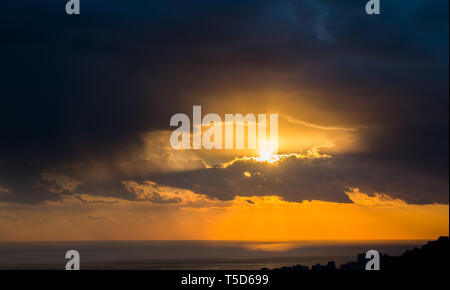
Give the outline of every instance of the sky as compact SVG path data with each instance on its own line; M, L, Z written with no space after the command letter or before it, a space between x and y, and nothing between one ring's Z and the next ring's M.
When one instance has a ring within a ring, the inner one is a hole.
M65 15L65 1L40 1L23 0L1 2L0 38L0 241L182 239L241 240L347 240L382 239L434 239L449 232L449 94L449 4L447 0L381 1L381 15L367 15L364 10L366 1L297 0L199 1L81 1L81 15ZM175 150L170 147L170 117L181 112L191 117L194 105L202 105L202 114L279 114L279 148L275 163L261 160L259 150Z

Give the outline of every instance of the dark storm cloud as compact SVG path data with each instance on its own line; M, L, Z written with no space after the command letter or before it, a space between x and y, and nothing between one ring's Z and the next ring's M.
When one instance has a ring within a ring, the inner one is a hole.
M448 186L446 181L429 175L418 176L409 171L403 171L393 164L362 159L356 156L341 156L333 158L307 159L299 159L293 156L280 161L277 165L272 165L250 160L237 161L227 168L201 169L194 171L182 172L151 177L153 181L166 185L189 189L195 192L223 200L233 199L237 195L242 196L265 195L278 195L289 201L300 202L306 200L319 200L337 202L350 202L346 192L351 192L353 188L359 188L361 192L370 193L387 193L390 197L403 200L413 204L440 203L448 203ZM250 172L250 176L243 175Z
M141 1L134 3L119 1L83 1L81 16L67 16L64 12L65 1L3 1L1 9L4 13L0 21L0 97L0 189L0 200L34 203L45 200L54 200L69 192L43 179L41 175L44 171L76 166L90 160L104 161L142 145L139 138L140 133L167 128L170 115L181 111L188 112L193 104L199 104L205 96L219 101L216 93L231 87L247 89L267 87L271 76L279 75L276 85L292 89L303 88L316 92L307 102L336 114L353 117L342 121L352 124L344 124L363 128L363 142L370 152L358 157L357 164L377 164L403 172L396 178L378 171L372 178L361 177L355 172L336 169L328 174L361 183L376 184L378 176L385 185L423 182L422 187L431 191L419 190L415 193L400 186L395 191L405 199L414 202L448 201L448 1L383 1L382 15L369 17L362 11L366 1L256 1ZM110 174L118 179L103 181L83 181L83 190L95 195L113 195L117 188L123 188L116 195L132 199L133 195L124 189L119 174ZM323 193L320 198L338 201L347 200L338 187L336 195ZM167 183L188 187L193 181L184 182L181 175L169 175L173 180ZM228 188L216 170L212 170L211 189L222 183ZM289 199L309 198L306 189L301 192L295 189ZM195 179L197 172L184 177ZM327 179L325 174L311 178ZM319 190L307 187L311 193ZM214 196L213 190L203 190Z
M80 178L85 182L77 187L74 192L81 193L92 193L103 196L120 198L130 200L143 199L137 197L137 193L126 186L123 181L132 181L152 191L154 195L159 196L154 186L148 186L148 180L160 186L185 189L221 200L232 200L235 196L278 195L288 201L300 202L306 200L319 200L335 202L351 202L346 193L355 188L370 195L377 193L383 193L411 204L448 203L448 184L446 180L438 177L431 173L420 173L409 170L405 170L395 162L389 162L385 160L375 160L364 157L347 155L328 158L299 158L295 156L284 158L276 164L269 164L251 160L237 160L225 167L198 167L198 169L160 173L151 169L152 160L140 160L140 163L148 163L148 166L138 166L139 170L128 170L138 165L135 162L126 166L106 166L97 170L104 172L99 179L91 178ZM67 175L79 179L86 168L61 172ZM157 198L153 198L151 202L160 202ZM176 163L175 159L166 161Z

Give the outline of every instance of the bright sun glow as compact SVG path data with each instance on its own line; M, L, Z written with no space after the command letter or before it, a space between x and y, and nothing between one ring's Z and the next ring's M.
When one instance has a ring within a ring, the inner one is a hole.
M258 161L272 163L279 161L279 155L275 154L275 147L273 143L269 141L260 141L259 144L259 157L254 158Z

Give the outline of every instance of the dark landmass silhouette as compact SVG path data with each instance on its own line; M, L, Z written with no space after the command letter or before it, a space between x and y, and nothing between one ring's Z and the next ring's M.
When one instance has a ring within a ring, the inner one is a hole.
M427 271L448 272L450 268L449 265L449 249L450 241L449 237L442 236L435 241L431 241L420 248L415 248L411 250L408 250L400 256L391 256L380 253L380 270L383 271L396 272ZM365 267L369 259L366 259L365 253L357 255L357 261L352 261L344 264L337 268L334 261L330 261L325 265L318 264L311 267L298 265L288 267L276 268L271 270L264 268L261 270L276 271L284 271L282 272L292 271L365 271Z

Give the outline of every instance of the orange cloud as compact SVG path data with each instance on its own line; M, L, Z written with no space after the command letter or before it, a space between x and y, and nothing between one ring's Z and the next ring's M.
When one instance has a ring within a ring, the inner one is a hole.
M212 238L217 239L272 240L355 240L378 239L427 239L434 238L440 235L448 235L449 218L448 205L409 205L400 200L395 200L385 195L378 194L372 197L358 191L347 193L354 203L343 204L339 203L316 201L298 203L285 201L277 196L255 197L236 197L231 207L226 211L222 211L210 233Z
M132 201L85 195L67 196L63 201L49 202L40 205L26 206L14 204L0 203L0 209L6 218L0 219L0 240L138 240L155 239L160 240L175 239L212 240L254 240L277 241L310 240L357 240L390 239L430 239L449 234L449 206L437 204L425 205L410 205L400 200L381 194L370 196L355 189L347 194L354 203L339 203L318 201L288 202L276 195L270 196L235 197L232 201L218 201L189 191L166 187L161 187L151 183L137 184L130 183L142 196L142 200ZM159 194L159 202L153 202L155 192ZM160 201L178 199L178 202L166 203ZM269 243L264 250L274 250Z

